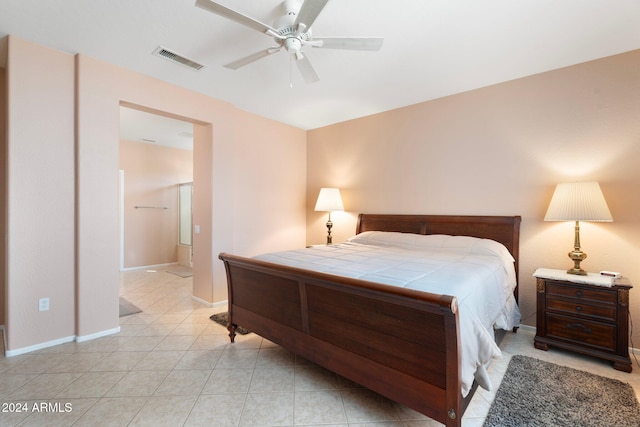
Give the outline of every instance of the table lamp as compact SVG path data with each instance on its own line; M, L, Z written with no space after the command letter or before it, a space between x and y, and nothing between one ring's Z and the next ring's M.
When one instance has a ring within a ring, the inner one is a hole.
M586 271L581 268L580 263L588 256L580 249L579 221L604 222L613 222L612 217L598 182L575 182L571 183L561 183L557 185L545 216L544 221L575 221L574 250L568 253L569 258L574 262L574 266L566 272L570 274L587 275Z
M327 228L327 245L332 243L331 229L333 225L331 221L331 211L343 211L344 209L339 188L321 188L314 211L323 211L328 212L328 220L326 224Z

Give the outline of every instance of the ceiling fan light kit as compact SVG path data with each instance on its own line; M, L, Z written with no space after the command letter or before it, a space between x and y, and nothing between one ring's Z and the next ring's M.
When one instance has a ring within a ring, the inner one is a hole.
M272 37L277 45L262 50L224 65L227 68L235 70L254 62L260 59L278 52L283 48L290 54L291 61L295 61L306 83L312 83L318 81L319 77L307 56L303 51L303 47L373 51L381 49L384 38L363 38L325 37L314 39L311 30L312 25L329 0L285 0L282 4L284 14L275 20L272 27L212 0L196 0L196 6Z

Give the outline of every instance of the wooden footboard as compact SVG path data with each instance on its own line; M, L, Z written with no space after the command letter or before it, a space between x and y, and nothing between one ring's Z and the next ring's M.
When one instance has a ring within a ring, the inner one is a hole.
M459 426L465 405L461 396L459 343L457 305L454 297L420 292L269 263L222 253L219 257L224 263L227 272L229 296L230 336L233 342L236 326L240 325L277 344L332 371L449 426Z
M461 371L459 325L456 298L449 296L432 294L259 261L222 253L219 258L224 262L228 278L229 330L233 342L236 326L240 325L332 371L449 426L460 426L463 413L473 394L475 385L464 400L461 394ZM514 257L517 278L519 258L519 216L464 216L359 214L356 234L371 230L426 234L449 234L491 239L504 244ZM517 302L518 286L513 292Z

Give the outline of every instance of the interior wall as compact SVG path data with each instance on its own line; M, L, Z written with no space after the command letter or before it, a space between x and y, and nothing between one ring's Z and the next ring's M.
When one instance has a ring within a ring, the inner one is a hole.
M130 268L178 262L177 246L179 239L179 227L178 184L193 181L193 151L174 148L136 141L120 140L119 168L125 172L124 203L124 268ZM152 208L136 208L135 206L144 206Z
M225 269L217 257L218 252L244 253L235 250L235 236L244 233L244 224L235 223L236 200L243 199L242 207L251 210L267 224L287 222L304 230L304 207L298 202L306 196L299 183L306 180L304 149L282 155L291 144L306 145L306 133L277 122L264 127L264 120L221 101L79 54L75 57L10 36L8 69L9 185L7 204L9 226L7 298L7 353L16 354L70 338L82 341L118 331L119 221L118 215L119 105L138 108L194 123L194 224L201 225L201 233L194 236L194 297L208 303L222 302L227 298ZM262 161L279 165L287 180L266 176L253 188L237 187L235 177L251 174L250 165L235 157L237 152L251 152L251 147L262 148L263 144L271 148L265 152ZM251 127L255 120L265 131L255 139L245 140L235 135L238 125ZM279 209L266 209L271 190L277 186L291 197L282 197ZM274 242L273 247L304 245L305 236L283 235L289 242ZM46 314L38 313L38 299L46 292L51 298L51 310ZM245 239L261 239L271 228L266 227ZM177 68L176 72L193 72Z
M238 122L251 124L254 120L261 121L256 116L236 109L228 104L79 54L78 58L79 100L79 120L78 153L80 165L78 173L79 189L79 310L79 328L90 333L117 325L117 316L109 313L105 301L113 301L117 306L117 299L98 294L104 292L106 281L113 282L117 275L117 257L106 259L97 255L100 251L117 256L117 216L111 213L117 206L117 145L111 135L118 130L118 104L125 103L175 115L179 119L194 122L194 225L200 225L201 234L194 234L194 297L210 303L227 300L226 277L222 263L216 257L220 251L234 252L234 235L243 231L234 223L236 199L247 198L256 215L274 219L281 215L287 216L291 222L299 222L300 215L293 210L284 209L276 213L260 209L261 201L268 196L264 189L271 188L271 178L267 177L249 193L236 191L234 176L248 172L245 163L235 159L237 146L271 145L271 153L262 161L279 163L287 171L292 161L305 163L302 155L294 159L281 155L282 135L274 132L262 134L258 140L244 140L237 137ZM289 177L292 182L304 180L304 175L293 169ZM305 132L299 131L294 134L301 145L305 143ZM102 306L100 315L88 309L97 305ZM289 129L286 125L274 124L274 129ZM305 236L296 236L302 244Z
M578 65L310 131L308 135L307 171L307 244L323 243L326 233L326 213L314 212L313 208L320 186L341 187L346 213L332 215L334 242L342 241L354 233L357 213L388 213L521 215L520 303L524 324L534 326L536 308L534 270L539 267L566 269L572 266L567 254L573 247L573 223L543 222L544 216L556 184L567 181L599 180L614 219L613 223L581 223L581 244L588 257L581 265L590 272L618 270L637 284L631 292L631 314L635 325L640 325L640 244L640 167L640 72L640 50ZM635 328L633 341L640 344L640 329Z
M284 126L276 122L263 118L246 116L239 119L236 130L236 138L247 143L237 144L235 158L239 164L234 168L236 187L239 194L253 194L258 187L262 193L260 198L236 197L234 220L241 232L234 234L234 248L240 253L250 256L272 251L304 248L306 235L306 179L291 180L292 176L306 176L306 161L298 161L306 158L306 133L298 129ZM279 141L279 150L276 161L264 161L274 156L272 143L251 144L247 142L263 140L264 135L270 135ZM267 176L269 184L264 185Z
M6 117L7 113L6 104L6 74L4 66L0 67L0 172L0 234L1 238L0 249L0 325L4 326L6 321L5 316L6 270L6 235L7 231L6 216L6 176L7 172L6 151L6 135L7 131L6 126ZM5 45L7 41L6 37L0 40L0 45ZM0 64L4 64L6 60L0 58ZM6 55L6 50L1 48L0 51Z
M69 54L35 45L9 35L7 70L7 184L6 303L6 327L7 349L26 348L37 343L73 339L75 314L74 286L75 234L74 223L74 58ZM39 311L40 298L49 298L49 310Z
M194 126L193 205L193 223L194 231L192 245L193 279L193 293L195 297L205 302L217 302L218 292L214 292L214 282L212 268L214 256L214 250L212 242L207 236L213 236L213 197L212 188L214 180L214 167L210 166L217 156L214 156L214 148L210 141L214 140L214 130L211 124L195 125ZM224 222L233 229L233 216L226 216ZM227 182L231 185L232 180L228 178ZM228 235L220 238L229 239ZM225 193L221 197L229 197Z

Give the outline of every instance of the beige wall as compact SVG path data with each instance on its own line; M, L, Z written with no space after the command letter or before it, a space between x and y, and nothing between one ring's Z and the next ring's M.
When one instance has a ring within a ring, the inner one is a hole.
M10 37L8 46L7 79L8 118L7 195L7 229L6 336L8 349L26 347L36 343L69 339L75 332L74 303L74 261L75 257L74 234L74 59L72 55L32 44ZM39 312L37 303L40 298L50 298L50 310Z
M118 216L119 106L123 105L163 114L194 123L194 224L201 224L201 235L194 235L194 296L208 303L226 300L225 269L216 256L221 251L241 253L247 248L235 249L236 242L251 238L262 240L269 228L253 230L253 236L245 236L245 224L236 222L236 200L267 224L285 222L304 231L304 223L305 169L298 166L306 161L306 133L238 110L226 103L81 55L72 56L9 36L8 84L9 170L7 209L10 233L8 239L7 324L8 352L14 354L69 339L85 340L118 330L118 269L119 249ZM237 156L261 150L264 162L278 164L280 175L272 179L268 175L249 190L241 177L253 175L252 165ZM283 240L265 245L266 250L304 245L304 234L283 236ZM264 210L274 187L289 196L280 198L280 210ZM38 314L37 301L42 295L51 297L51 311ZM254 122L261 133L255 134L238 126L252 127ZM289 150L292 145L302 149Z
M194 296L209 303L226 299L225 276L216 254L225 251L246 255L301 246L307 243L324 242L326 215L312 211L320 186L340 186L348 213L333 216L335 242L353 234L357 212L522 215L521 264L521 306L525 324L535 324L535 291L531 274L537 266L567 268L573 225L541 221L556 182L589 179L599 180L616 222L603 224L583 223L582 244L589 257L583 264L589 271L618 270L638 283L631 293L631 310L635 323L640 325L640 267L633 261L640 256L639 144L640 84L640 50L307 132L239 111L226 103L80 55L75 57L10 36L7 69L7 217L6 318L8 350L14 351L76 337L84 339L117 330L118 234L118 107L124 104L194 122L194 225L201 225L201 235L194 235ZM38 297L51 297L51 311L38 313Z
M565 269L572 266L566 254L573 246L573 224L544 222L543 218L556 182L597 179L600 183L615 221L611 223L582 223L581 244L588 257L582 266L593 273L604 269L620 271L637 284L631 293L631 311L635 326L640 324L640 214L640 50L493 86L315 130L308 132L307 175L307 243L322 243L324 238L326 214L312 211L319 188L325 186L341 187L346 211L333 217L335 241L341 241L354 233L356 213L393 213L521 215L520 301L524 324L535 325L535 295L533 273L537 267ZM640 328L635 328L634 343L640 343Z
M119 103L140 106L159 112L171 114L180 119L194 122L194 225L200 225L202 233L194 235L194 296L206 302L226 300L226 281L223 267L216 257L220 251L234 251L234 235L241 231L235 223L234 199L247 198L258 214L275 219L275 213L261 211L258 206L265 195L261 190L270 187L270 177L264 180L248 194L236 191L234 177L246 172L246 164L235 160L236 147L245 145L272 144L272 151L264 161L281 162L283 168L305 161L304 157L282 154L280 134L266 133L258 140L243 140L236 136L238 122L260 120L254 116L240 111L223 102L80 55L78 59L79 99L78 168L79 198L78 262L79 276L79 327L81 336L108 329L118 322L110 311L117 311L117 296L108 284L113 283L117 276L112 255L117 256L116 221L114 220L117 164L117 144L113 144L113 135L118 130L117 113ZM298 221L298 215L287 205L284 212L292 222ZM300 144L305 144L305 133L299 130L295 135ZM303 179L304 175L291 174L291 183ZM297 241L289 244L303 244L304 236L297 236ZM275 128L289 128L276 123ZM116 304L110 308L107 302Z
M215 254L211 239L206 236L213 236L213 198L212 189L214 172L211 163L214 158L212 141L214 137L213 125L194 125L194 159L193 210L193 225L194 229L192 258L193 264L193 291L195 296L204 301L216 301L219 292L214 293L212 265ZM225 222L228 221L229 227L233 227L233 215L225 215ZM200 233L196 233L196 229L200 229Z
M258 147L263 144L269 144L272 150L261 160L277 163L285 170L291 170L282 192L295 194L305 177L295 165L305 162L305 153L287 153L284 149L289 142L305 144L305 132L296 130L289 132L286 141L281 136L291 127L275 123L257 139L243 139L240 127L263 123L259 117L238 110L223 102L80 55L78 59L79 99L78 139L79 225L79 321L82 335L107 329L117 322L117 316L111 316L105 301L118 301L112 296L101 295L117 275L113 261L97 254L101 251L109 257L118 255L114 229L118 223L113 214L116 207L117 148L112 135L118 131L118 104L123 102L170 114L194 123L194 225L200 225L202 233L194 235L194 296L207 302L223 301L227 297L225 271L216 254L223 251L235 252L234 237L244 232L244 224L235 223L235 200L247 200L247 206L268 221L277 221L282 214L292 223L301 222L300 208L288 199L280 212L264 211L262 202L269 194L263 190L272 187L272 177L266 177L249 192L237 191L235 177L251 173L250 166L238 157L237 150L243 147ZM304 236L291 236L288 246L304 245ZM83 313L82 309L97 306L102 310L99 316L94 311ZM258 238L268 230L261 230L253 238Z
M4 66L0 66L0 234L1 238L0 242L0 325L5 325L5 319L6 265L6 250L5 252L7 226L6 221L6 173L7 169L6 160L6 77ZM0 46L6 45L7 38L0 39ZM0 55L6 52L1 46L0 48ZM6 61L0 57L0 64L4 64Z
M119 168L124 171L124 267L129 268L178 262L177 246L179 239L179 227L178 184L193 181L193 151L180 149L135 141L120 140ZM165 207L168 209L157 209L135 208L135 206Z
M239 120L236 130L237 140L245 142L236 146L236 159L235 176L236 188L239 194L247 195L256 192L260 188L261 197L257 199L246 197L235 197L234 218L237 230L234 236L234 246L239 253L254 255L275 250L297 249L304 246L306 233L306 216L305 212L306 194L306 179L291 180L291 176L306 176L306 133L294 128L283 126L267 119L245 116ZM274 145L264 139L266 134L279 141L278 152L273 153ZM292 161L299 158L305 159L300 162ZM301 145L300 138L305 141ZM270 158L274 160L264 161Z

